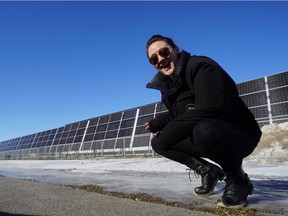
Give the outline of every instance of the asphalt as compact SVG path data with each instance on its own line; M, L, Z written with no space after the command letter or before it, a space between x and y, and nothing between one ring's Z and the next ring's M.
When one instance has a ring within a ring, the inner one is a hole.
M148 216L189 216L215 216L215 214L182 208L169 206L161 204L156 204L147 202L139 201L94 193L57 185L31 181L14 179L0 176L0 216L59 216L91 216L139 216L143 215Z

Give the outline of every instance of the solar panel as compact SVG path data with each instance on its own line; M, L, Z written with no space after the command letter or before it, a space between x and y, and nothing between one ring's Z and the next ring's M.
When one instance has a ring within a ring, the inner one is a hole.
M133 141L133 149L125 151L132 153L138 148L143 150L143 146L148 152L148 146L150 142L151 134L145 130L144 124L160 114L166 113L168 111L164 103L158 102L155 103L114 113L64 125L64 126L27 135L3 141L0 142L0 159L10 158L9 155L17 159L17 157L24 158L31 157L32 153L36 158L44 155L48 156L59 157L69 152L90 151L94 155L116 154L114 149L130 148L130 142ZM278 123L288 121L288 71L237 84L237 88L241 98L251 111L261 127L272 122ZM134 129L135 121L137 123Z

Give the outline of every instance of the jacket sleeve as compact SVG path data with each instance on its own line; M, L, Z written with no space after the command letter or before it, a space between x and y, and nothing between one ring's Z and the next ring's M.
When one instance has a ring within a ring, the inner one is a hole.
M168 122L170 122L172 118L171 117L170 112L168 112L166 113L157 115L154 119L150 120L149 123L151 128L151 132L154 133L161 131L162 131L162 129L166 126Z

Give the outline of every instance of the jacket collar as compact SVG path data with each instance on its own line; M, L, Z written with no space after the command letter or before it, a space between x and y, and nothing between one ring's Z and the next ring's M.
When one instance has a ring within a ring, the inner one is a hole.
M146 88L149 88L159 90L162 92L166 92L169 91L172 82L171 79L169 77L164 75L159 72L152 78L152 80L148 83L146 84ZM184 65L187 65L184 63L187 63L187 59L190 57L190 53L187 52L183 50L183 51L179 53L179 58L176 64L175 70L174 73L174 80L176 80L179 78L179 74L180 74L182 70Z

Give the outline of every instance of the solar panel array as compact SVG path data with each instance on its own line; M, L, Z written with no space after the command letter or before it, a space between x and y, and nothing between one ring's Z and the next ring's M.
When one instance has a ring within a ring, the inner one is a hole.
M258 123L261 127L266 124L279 123L288 121L288 72L283 72L277 74L237 84L238 90L240 95L242 99L249 108L254 115Z
M153 155L154 153L151 147L150 141L153 135L144 131L144 123L154 118L156 115L167 112L165 105L159 102L151 104L90 119L65 125L61 127L24 136L0 142L0 159L30 159L39 158L82 157L113 156L138 155ZM237 84L238 91L241 97L254 115L260 126L268 124L285 122L288 121L288 72L281 73Z

